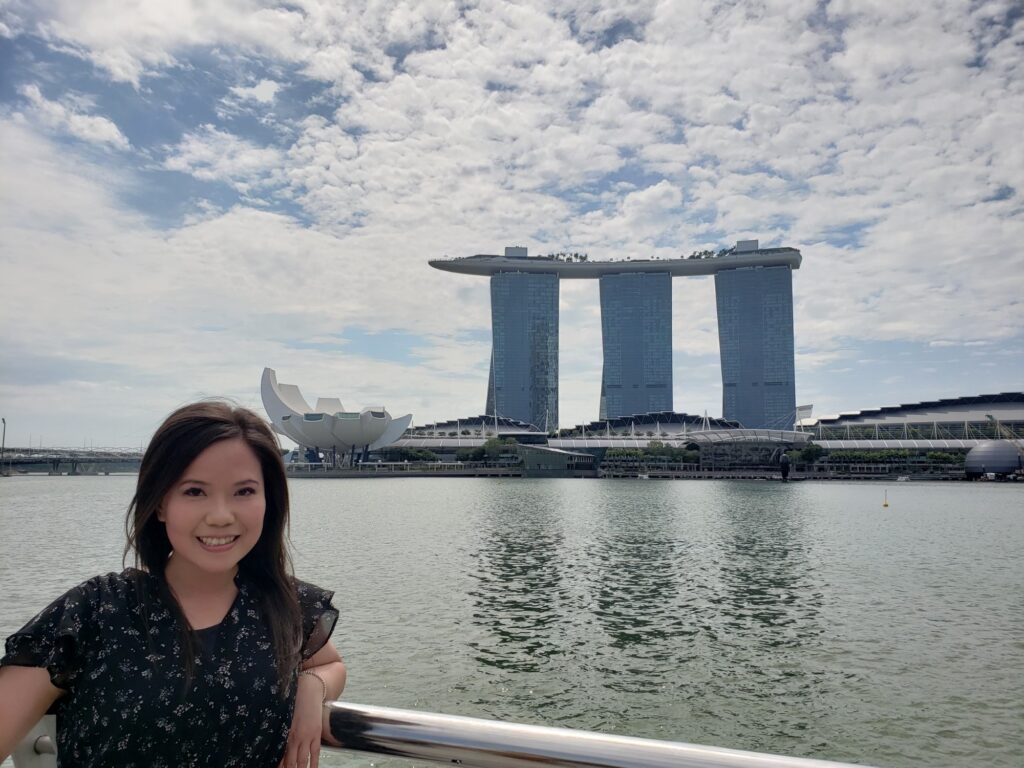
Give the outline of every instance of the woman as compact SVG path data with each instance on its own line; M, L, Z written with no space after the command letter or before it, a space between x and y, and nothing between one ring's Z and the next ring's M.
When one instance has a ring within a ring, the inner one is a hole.
M62 596L7 640L0 666L0 761L7 755L46 711L57 713L58 764L80 766L297 766L318 765L323 703L340 695L345 683L345 667L329 639L337 617L330 592L293 579L285 541L289 511L286 477L277 441L265 422L250 411L218 402L200 402L176 410L156 432L142 460L136 492L128 511L126 553L134 552L136 568L91 579Z

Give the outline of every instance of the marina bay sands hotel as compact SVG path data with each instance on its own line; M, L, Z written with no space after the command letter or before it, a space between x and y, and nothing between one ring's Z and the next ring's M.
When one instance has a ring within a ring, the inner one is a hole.
M490 277L493 342L486 413L512 418L549 431L558 427L559 280L564 279L599 279L602 318L603 362L599 418L603 420L637 414L673 411L672 318L672 277L714 274L723 388L723 417L749 428L792 429L796 410L795 395L792 270L800 267L802 256L796 248L760 248L757 240L748 240L716 255L710 252L681 259L592 262L580 255L529 257L524 247L507 247L503 256L483 254L462 258L429 261L431 266L446 271Z

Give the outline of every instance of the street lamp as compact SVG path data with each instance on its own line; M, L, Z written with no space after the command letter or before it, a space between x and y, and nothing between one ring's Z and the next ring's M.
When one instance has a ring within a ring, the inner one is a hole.
M0 418L0 422L2 422L2 437L0 437L0 476L4 475L4 454L5 446L6 424L5 418Z

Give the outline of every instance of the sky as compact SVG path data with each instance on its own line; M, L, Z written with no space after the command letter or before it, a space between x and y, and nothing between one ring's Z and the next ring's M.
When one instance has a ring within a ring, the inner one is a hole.
M1018 0L861 0L466 2L163 0L0 0L0 403L8 446L141 446L170 409L200 397L226 396L262 411L258 385L265 365L314 399L338 396L349 410L378 404L419 424L482 413L491 345L488 281L431 269L427 259L501 252L505 245L526 245L532 254L582 250L592 259L673 257L746 239L801 249L804 265L794 273L797 400L821 415L908 402L1024 389L1024 8ZM713 278L674 280L674 402L677 412L722 414ZM597 419L601 372L601 327L596 281L561 282L560 426Z

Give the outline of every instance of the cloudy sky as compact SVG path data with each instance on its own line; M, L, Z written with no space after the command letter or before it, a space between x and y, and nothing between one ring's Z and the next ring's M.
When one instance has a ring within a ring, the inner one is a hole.
M311 396L339 396L348 408L382 403L395 415L412 412L416 423L479 414L484 406L490 338L488 281L432 270L426 260L527 245L533 253L579 249L594 259L680 255L748 238L802 249L804 265L795 275L798 403L814 403L816 414L942 397L1024 389L1024 14L1019 0L768 0L745 2L642 0L339 2L332 0L0 0L0 414L7 418L7 445L139 445L169 409L199 396L226 395L257 407L264 365ZM721 389L712 279L674 281L675 407L682 412L721 414ZM601 360L597 285L568 280L561 289L561 419L563 427L597 418Z

